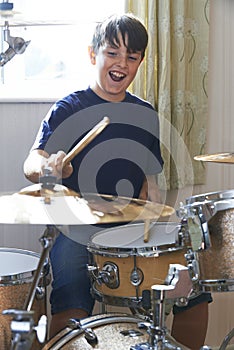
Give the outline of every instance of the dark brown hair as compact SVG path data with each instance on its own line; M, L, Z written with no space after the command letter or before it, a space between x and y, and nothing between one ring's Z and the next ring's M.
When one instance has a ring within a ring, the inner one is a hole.
M117 46L120 44L118 35L121 34L124 45L126 46L129 53L137 52L140 51L142 59L143 59L148 42L148 34L144 26L137 17L131 14L126 14L122 15L113 15L97 25L92 39L91 45L96 53L100 47L104 45L106 42L113 46ZM127 43L125 42L127 38Z

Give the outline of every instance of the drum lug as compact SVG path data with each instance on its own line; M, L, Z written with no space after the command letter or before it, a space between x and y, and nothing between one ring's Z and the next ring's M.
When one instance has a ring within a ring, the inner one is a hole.
M180 208L176 212L178 217L181 218L181 222L185 222L186 219L188 224L188 229L190 233L191 238L191 231L195 232L195 240L191 239L191 243L194 251L197 251L201 249L208 249L211 245L210 236L208 226L208 222L211 217L215 214L215 208L212 202L206 202L205 204L201 204L185 205L182 203L180 203ZM196 223L196 218L198 219L199 223Z
M102 271L100 271L99 276L100 280L105 283L105 285L111 289L115 289L119 287L120 284L119 279L119 274L117 265L111 262L106 262L103 266Z
M135 287L139 286L143 281L144 277L144 275L141 269L137 268L134 268L131 273L130 278L131 284Z
M119 274L117 265L111 262L105 262L103 266L101 271L98 270L100 269L96 266L91 265L87 265L88 271L93 279L100 285L103 283L108 287L111 289L115 289L119 287L120 284L119 279Z
M177 235L176 244L179 247L187 247L191 244L190 239L188 228L187 221L187 219L182 219L181 222L180 228Z
M86 341L93 347L95 347L98 343L98 339L94 331L90 328L84 328L81 324L79 320L75 319L69 319L68 323L68 327L74 330L82 330L84 333Z
M35 296L37 300L42 300L45 296L45 288L41 286L37 286L39 287L36 287L36 292Z
M189 270L190 275L193 282L198 282L199 278L199 269L197 261L195 258L194 252L191 251L186 254L185 253L185 258L187 262L187 266Z

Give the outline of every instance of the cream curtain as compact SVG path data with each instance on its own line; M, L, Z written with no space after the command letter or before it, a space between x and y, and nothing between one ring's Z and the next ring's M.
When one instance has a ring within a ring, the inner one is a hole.
M205 180L205 168L204 163L193 160L194 155L204 154L206 141L206 128L208 109L207 82L208 70L209 17L209 0L126 0L126 12L132 12L140 18L147 28L149 35L149 43L145 59L135 81L131 87L132 92L151 102L158 111L160 122L160 134L163 158L165 162L164 171L159 180L160 187L164 189L178 189L189 185L202 184Z

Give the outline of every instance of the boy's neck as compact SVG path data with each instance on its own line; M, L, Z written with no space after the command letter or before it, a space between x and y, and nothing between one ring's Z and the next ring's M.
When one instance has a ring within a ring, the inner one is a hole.
M91 84L90 87L93 92L99 97L104 100L110 102L121 102L125 99L126 95L126 92L125 92L122 94L114 95L116 94L109 94L104 92L99 88L97 84Z

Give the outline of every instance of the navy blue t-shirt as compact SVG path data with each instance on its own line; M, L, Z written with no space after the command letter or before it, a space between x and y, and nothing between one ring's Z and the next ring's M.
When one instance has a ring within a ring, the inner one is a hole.
M111 103L102 99L89 88L88 89L72 93L54 104L43 121L32 149L43 149L50 154L62 150L68 153L85 135L91 129L107 115L110 120L110 124L72 160L74 171L70 177L62 180L65 186L80 193L90 192L94 193L118 195L138 198L145 175L154 175L161 172L163 164L160 150L159 135L159 123L157 113L149 103L127 92L124 101L117 103Z

